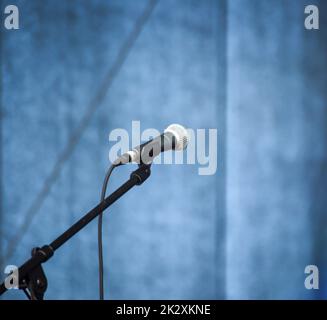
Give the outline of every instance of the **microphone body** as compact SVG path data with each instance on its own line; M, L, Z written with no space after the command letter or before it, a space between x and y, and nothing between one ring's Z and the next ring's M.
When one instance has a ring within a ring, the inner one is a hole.
M188 143L188 135L186 130L183 126L176 124L172 124L165 130L163 134L151 140L136 147L132 150L125 153L114 161L113 165L117 166L133 162L140 164L148 164L152 163L153 159L157 156L162 152L172 150L182 150L186 148Z

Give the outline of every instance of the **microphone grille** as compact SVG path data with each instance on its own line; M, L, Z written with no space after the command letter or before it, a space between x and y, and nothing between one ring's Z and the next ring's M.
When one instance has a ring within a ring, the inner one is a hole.
M176 140L175 150L181 150L186 149L186 148L188 144L188 133L186 129L182 126L178 124L171 124L166 128L164 132L169 132L173 134Z

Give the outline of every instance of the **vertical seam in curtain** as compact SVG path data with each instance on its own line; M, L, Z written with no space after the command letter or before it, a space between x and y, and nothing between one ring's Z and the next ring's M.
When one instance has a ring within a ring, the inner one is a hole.
M226 120L227 94L227 13L228 15L227 0L220 0L216 2L217 19L216 26L217 30L216 32L217 72L217 79L216 83L217 87L217 94L216 98L217 110L218 149L217 154L217 190L218 194L216 196L216 224L215 251L215 294L217 299L226 299L226 126L227 118Z

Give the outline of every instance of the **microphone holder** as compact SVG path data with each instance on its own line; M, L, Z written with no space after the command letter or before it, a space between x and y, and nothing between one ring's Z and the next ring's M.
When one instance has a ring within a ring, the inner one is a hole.
M19 289L23 290L29 299L34 300L43 300L48 284L46 276L42 267L42 264L49 260L53 256L54 252L88 224L102 212L106 209L132 188L137 185L141 185L151 174L151 164L140 164L138 169L132 172L128 181L127 181L101 202L87 213L78 221L74 224L51 243L40 248L39 247L32 249L32 257L18 268L18 277ZM3 282L0 286L0 296L8 290Z

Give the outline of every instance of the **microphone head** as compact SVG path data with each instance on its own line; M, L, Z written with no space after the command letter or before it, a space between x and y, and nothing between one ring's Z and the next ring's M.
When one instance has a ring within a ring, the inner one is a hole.
M186 129L182 126L178 124L171 124L164 130L165 134L167 132L169 132L174 135L174 136L176 140L175 146L175 150L182 150L187 148L189 138L188 137L188 133Z

